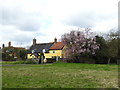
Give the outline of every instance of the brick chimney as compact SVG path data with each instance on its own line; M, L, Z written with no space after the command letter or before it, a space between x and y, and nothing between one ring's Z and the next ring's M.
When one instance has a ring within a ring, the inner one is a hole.
M34 37L33 41L33 45L36 45L36 39Z
M2 44L2 48L6 47L5 46L5 44Z
M8 47L11 47L11 42L9 40L8 45Z
M55 38L54 41L54 43L57 43L57 38Z

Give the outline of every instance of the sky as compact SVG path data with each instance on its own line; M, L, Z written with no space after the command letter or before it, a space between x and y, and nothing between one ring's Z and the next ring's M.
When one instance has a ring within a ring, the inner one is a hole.
M82 30L85 28L91 28L93 32L101 33L105 33L109 31L111 29L117 29L118 25L118 1L120 0L0 0L0 48L4 42L7 47L10 40L12 44L12 46L25 47L32 45L32 42L33 38L37 38L37 43L42 43L53 42L55 37L59 40L60 40L61 35L72 30L75 30L79 28Z

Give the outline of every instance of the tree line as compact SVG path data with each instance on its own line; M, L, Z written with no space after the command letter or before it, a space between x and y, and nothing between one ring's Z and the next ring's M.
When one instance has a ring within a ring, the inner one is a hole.
M6 47L2 49L2 60L7 61L13 61L22 60L26 60L27 50L25 49L19 49L12 47Z
M66 45L66 47L64 49L64 53L63 57L67 59L62 60L65 62L80 63L93 63L102 64L117 63L118 58L120 58L120 47L119 49L120 45L119 42L120 40L118 31L116 31L114 30L105 35L98 35L91 31L92 30L88 28L86 29L81 31L80 29L76 30L72 30L68 33L63 34L61 38L61 39Z

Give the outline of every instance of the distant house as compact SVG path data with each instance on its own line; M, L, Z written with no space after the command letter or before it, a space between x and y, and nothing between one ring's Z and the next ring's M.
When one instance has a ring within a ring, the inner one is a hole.
M64 57L62 57L62 52L65 45L63 42L57 42L57 40L55 37L54 42L46 43L38 43L37 45L36 40L37 39L33 39L33 44L28 51L27 58L30 59L32 58L32 54L35 53L34 56L36 58L40 58L41 55L45 56L44 57L44 62L49 62L50 59L54 59L57 60ZM38 55L35 55L36 54Z
M11 46L11 42L8 42L8 46L5 47L5 44L2 45L2 60L12 60L10 61L14 60L18 60L24 57L26 56L21 54L22 52L23 54L23 50L25 53L26 49L22 47L17 47Z

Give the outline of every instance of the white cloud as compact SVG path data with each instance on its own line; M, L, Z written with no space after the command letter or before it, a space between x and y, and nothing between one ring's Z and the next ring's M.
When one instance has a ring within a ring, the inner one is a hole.
M93 31L106 33L110 31L112 29L116 29L118 26L118 18L114 18L116 19L112 19L105 21L103 21L96 23L92 29L93 29Z
M117 13L118 4L118 0L3 0L0 4L0 17L2 17L2 23L0 23L0 29L1 27L0 34L1 38L0 39L2 43L0 43L0 45L3 43L8 43L6 42L10 41L14 42L13 45L18 45L19 47L19 43L23 43L23 46L31 44L32 38L37 38L38 43L39 42L52 42L55 37L60 38L62 34L71 30L72 29L79 27L85 28L86 27L91 27L94 31L98 31L105 32L112 28L116 28L117 27L118 11Z

